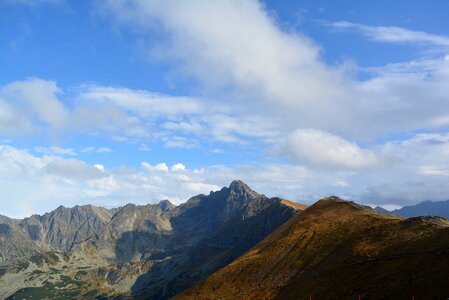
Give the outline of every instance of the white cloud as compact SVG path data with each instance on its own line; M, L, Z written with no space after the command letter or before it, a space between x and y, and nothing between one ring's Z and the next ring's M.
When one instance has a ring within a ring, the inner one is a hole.
M216 154L220 154L224 153L224 150L223 149L215 148L211 150L211 153Z
M162 127L168 130L180 131L189 133L202 134L203 134L204 129L202 125L201 125L197 122L184 122L186 121L176 122L171 121L166 123L162 124Z
M103 177L104 175L98 167L89 165L79 160L72 159L68 159L54 158L47 163L39 170L44 173L51 176L55 176L59 178L67 179L70 183L73 179L73 181L84 180L97 179Z
M158 164L154 167L158 170L160 170L166 172L169 170L168 166L164 163L160 163Z
M167 167L166 163L160 163L153 166L152 165L145 162L142 162L141 166L145 169L151 172L154 171L159 171L168 172L169 170L168 165Z
M68 96L54 82L35 78L11 83L0 88L0 133L7 136L24 135L66 136L73 133L112 137L114 141L137 145L157 141L168 147L196 147L206 142L213 150L215 142L232 143L239 151L246 148L266 150L283 146L277 153L288 154L305 165L278 164L211 166L191 171L186 167L168 167L165 163L157 164L142 163L140 171L127 168L104 170L78 160L57 157L64 153L48 152L42 157L36 157L25 151L12 148L1 148L0 184L11 199L17 192L21 202L30 204L26 199L46 203L43 207L51 207L49 201L84 201L96 203L115 201L152 201L163 196L172 199L183 199L203 189L225 185L232 179L241 178L262 192L289 197L314 200L332 193L385 205L394 205L430 199L441 200L448 197L447 170L449 152L446 134L449 124L449 60L441 48L447 49L447 38L393 27L376 27L347 23L338 26L359 30L371 38L386 42L419 43L442 51L427 58L367 69L357 66L335 66L326 64L320 55L320 47L299 32L283 30L260 3L255 1L169 1L111 1L104 4L119 22L139 27L139 36L144 39L146 32L163 30L162 38L149 50L155 57L167 60L180 75L197 80L199 84L190 90L201 96L172 96L150 91L95 85L81 86ZM351 73L361 69L370 73L370 79L360 80ZM405 132L426 132L404 140ZM387 136L392 140L378 143ZM173 186L182 188L173 192Z
M61 90L57 87L55 82L48 81L44 81L40 79L33 78L28 80L11 83L3 87L0 92L2 96L6 98L10 101L14 101L17 109L36 118L36 120L44 123L54 128L64 128L68 118L68 112L67 110L57 97L57 95L61 93Z
M373 40L382 42L399 43L429 44L435 46L441 46L447 49L449 48L449 37L431 34L425 32L409 30L401 27L391 26L372 26L344 21L343 21L326 24L335 29L342 30L355 30L360 32L369 38Z
M101 147L95 150L97 151L95 152L100 153L108 153L112 152L112 149L111 149L107 147Z
M167 47L156 53L161 57L176 60L183 72L188 72L196 77L209 88L234 87L241 92L264 97L268 101L281 101L289 105L305 105L317 99L333 97L340 93L334 85L339 79L338 70L328 67L319 60L319 48L310 40L301 34L284 32L278 29L261 4L255 1L237 2L217 1L213 2L199 1L188 3L181 1L162 2L158 1L107 1L105 7L121 22L130 22L150 30L159 25L159 29L165 29L171 36L167 43ZM323 86L321 82L327 82L327 86Z
M183 164L179 163L175 163L177 164L172 165L170 169L173 172L182 172L186 170L186 168Z
M52 146L48 147L35 147L35 150L36 152L48 155L68 155L75 156L76 154L76 152L71 148L64 148L56 146Z
M187 4L181 1L166 2L152 1L105 1L105 7L121 22L140 26L144 31L163 30L167 39L158 40L158 46L166 59L180 67L182 74L188 74L199 80L204 88L198 93L209 97L193 97L171 96L149 91L94 85L83 85L70 100L70 107L60 98L63 94L55 82L33 79L12 83L2 88L0 94L0 132L9 135L53 131L84 133L98 132L120 140L140 144L150 139L161 139L167 147L196 147L205 141L245 144L253 138L269 147L277 144L296 129L317 128L336 134L344 139L359 142L398 132L440 129L449 126L449 103L448 98L449 61L443 58L428 59L390 65L370 71L378 75L366 81L359 81L348 75L346 66L329 66L321 59L319 47L301 33L284 31L266 11L263 5L255 1L237 2L196 2ZM421 39L437 43L438 39L420 37ZM341 28L354 23L339 23Z
M159 40L149 52L159 52L160 57L177 66L180 74L195 78L203 87L201 92L219 99L204 106L215 110L217 105L223 109L218 113L213 111L198 112L201 122L191 123L193 116L186 120L167 123L167 128L208 134L218 141L231 142L244 142L246 137L256 137L275 144L288 133L300 128L319 128L351 140L370 140L387 134L425 129L431 130L447 126L449 106L448 96L449 65L447 60L439 56L425 60L419 60L367 70L375 75L368 80L358 81L352 73L359 67L332 66L325 63L321 57L319 47L299 32L284 31L266 11L265 7L256 1L235 2L224 1L187 3L180 1L163 2L157 1L106 1L104 6L119 23L139 26L140 32L163 30L165 39ZM422 42L439 47L447 43L448 38L402 29L388 31L376 30L378 39ZM353 26L353 23L339 23L340 27Z
M148 118L156 118L160 116L165 116L169 115L173 116L185 114L192 114L201 112L204 108L201 104L201 100L199 99L188 97L174 97L156 93L140 90L132 90L124 88L120 88L96 86L85 86L80 96L88 101L94 101L98 103L112 104L136 115Z
M148 152L151 150L149 146L145 144L141 144L139 148L139 151Z
M302 129L292 132L287 138L287 151L298 160L310 165L325 168L335 168L352 169L356 170L360 169L371 168L379 164L379 160L374 153L370 150L361 149L357 144L348 141L340 137L321 130L311 129Z
M110 105L103 105L100 107L96 104L80 100L76 101L73 108L69 108L60 98L63 93L54 81L49 81L36 78L31 78L21 81L12 82L0 88L0 116L2 117L0 123L0 133L10 135L28 135L32 134L43 135L53 135L73 133L84 133L99 130L105 132L115 131L116 132L121 132L133 129L132 119L127 118L126 113L117 108Z
M168 137L162 139L165 141L164 146L164 147L169 148L193 148L197 146L197 141L180 136L172 136Z
M329 195L337 195L363 203L379 205L405 205L417 203L426 199L439 200L446 200L448 196L449 141L446 134L433 134L429 136L417 135L405 140L388 143L376 149L376 153L392 158L394 162L387 167L354 171L354 165L344 166L348 171L330 168L320 168L274 163L252 165L244 164L229 166L218 165L199 168L191 170L180 162L169 167L165 163L151 164L142 161L141 169L123 168L108 168L99 163L91 165L79 160L45 155L41 157L35 156L26 151L5 145L0 146L0 185L4 201L0 203L0 213L16 217L48 211L62 204L68 206L87 203L109 207L113 205L119 206L129 202L140 204L151 203L167 198L179 203L198 193L207 193L227 185L234 179L242 179L257 191L270 196L278 196L309 203ZM349 143L332 136L328 139L336 142L356 152L363 151ZM325 159L330 159L329 154L325 152ZM9 205L13 198L15 206Z
M105 169L104 165L100 164L96 164L93 166L101 171L105 171Z
M0 202L0 213L15 217L21 217L35 213L42 213L55 209L58 205L72 206L76 204L88 204L108 206L114 205L118 206L130 202L139 204L154 203L167 198L178 203L186 201L190 197L199 193L206 194L229 184L234 178L241 178L258 188L263 192L278 193L282 190L289 195L296 192L298 180L305 178L305 170L299 167L281 166L274 165L258 168L243 165L231 168L222 166L218 166L191 170L181 163L174 164L170 168L164 163L153 165L145 162L141 163L142 171L129 168L123 169L110 169L101 164L90 165L79 160L63 158L56 156L47 156L37 157L26 151L9 146L0 146L0 185L2 189L2 197L8 201ZM9 205L9 199L14 199L15 206ZM267 182L276 183L271 187L267 186Z
M90 153L95 151L95 147L83 147L81 150L81 152L86 153Z
M116 142L122 143L129 142L129 139L127 137L121 136L112 136L111 139L112 140Z

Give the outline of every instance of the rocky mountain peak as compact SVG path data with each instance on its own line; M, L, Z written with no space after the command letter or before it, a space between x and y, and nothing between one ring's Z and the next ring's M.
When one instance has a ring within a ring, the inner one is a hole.
M164 212L166 212L172 209L176 206L169 201L170 200L163 200L161 201L160 201L158 205L159 205L160 209Z
M201 194L190 198L187 202L177 206L166 200L145 205L128 204L118 209L108 210L100 207L84 205L71 208L60 207L55 211L23 220L18 225L0 224L0 264L5 253L3 261L12 261L17 258L32 255L38 252L57 251L66 251L72 268L64 269L66 259L60 260L58 270L67 277L82 272L76 272L78 266L88 266L89 271L83 269L83 282L88 285L94 280L103 286L112 296L123 292L132 294L131 298L144 299L165 299L198 282L232 261L256 244L298 212L292 204L286 205L276 198L268 198L257 193L241 181L234 181L228 186L207 196ZM57 267L51 262L50 272ZM12 289L9 293L3 292L8 296L16 290ZM28 271L34 272L32 263ZM4 283L0 273L0 286ZM114 290L118 286L123 286L122 290ZM0 287L0 299L3 294ZM41 280L33 277L37 282Z
M246 184L243 181L239 180L233 180L229 187L230 192L236 194L240 196L246 196L259 197L260 195L254 191Z
M230 185L229 187L231 190L242 189L250 189L250 187L242 181L240 180L233 180Z

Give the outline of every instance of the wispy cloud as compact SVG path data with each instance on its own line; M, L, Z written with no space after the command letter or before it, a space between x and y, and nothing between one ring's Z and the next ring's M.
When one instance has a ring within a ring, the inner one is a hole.
M81 149L81 152L86 153L109 153L114 151L108 147L103 147L97 148L89 146L90 147L85 147Z
M35 147L35 151L46 155L66 155L75 156L76 154L76 152L71 148L64 148L56 146L51 146L49 147Z
M407 43L425 45L445 47L444 48L449 50L449 37L431 34L421 31L415 31L400 27L392 26L372 26L344 21L338 21L340 22L328 23L325 24L336 30L343 31L349 31L351 30L359 32L374 41L393 43Z

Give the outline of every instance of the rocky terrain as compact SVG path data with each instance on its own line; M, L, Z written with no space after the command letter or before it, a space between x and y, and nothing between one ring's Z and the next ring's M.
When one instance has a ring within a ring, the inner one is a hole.
M12 297L12 299L35 298L89 298L114 296L151 299L163 299L176 294L200 281L240 256L293 216L301 212L305 206L279 198L268 198L253 191L241 181L233 181L229 187L206 195L195 196L182 205L176 206L167 201L141 206L129 204L119 209L109 210L93 206L59 207L53 212L20 220L14 220L4 217L0 217L0 250L3 262L0 267L0 298Z
M295 216L238 259L210 276L206 280L176 296L175 299L310 299L350 299L399 299L447 299L449 295L449 223L441 217L416 217L408 219L399 216L381 212L333 197L320 200L300 214Z
M85 206L76 206L72 208L66 208L62 206L51 212L43 215L34 215L28 218L21 220L14 220L0 215L0 262L5 262L17 258L45 251L69 251L76 244L84 241L103 228L103 226L111 220L113 214L112 211L99 207L87 205Z
M20 221L0 216L0 251L2 259L0 266L0 298L15 299L167 299L171 297L178 299L306 299L311 296L318 299L371 299L405 299L414 296L418 299L448 299L449 279L449 221L439 216L416 216L408 218L360 205L334 197L322 199L310 207L281 198L269 198L254 191L241 181L233 181L230 186L208 195L197 195L178 207L166 200L159 203L140 206L129 204L117 209L107 209L91 206L61 207L42 216L35 215Z

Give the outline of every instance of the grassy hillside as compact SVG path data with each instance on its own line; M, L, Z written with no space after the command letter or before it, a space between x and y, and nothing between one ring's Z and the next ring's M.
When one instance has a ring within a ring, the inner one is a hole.
M364 299L409 299L413 296L417 299L447 299L449 295L449 228L442 219L422 218L407 219L377 212L369 208L332 197L321 200L309 208L304 213L294 217L234 262L210 276L204 281L176 297L178 299L309 299L310 294L314 299L357 299L359 294Z

